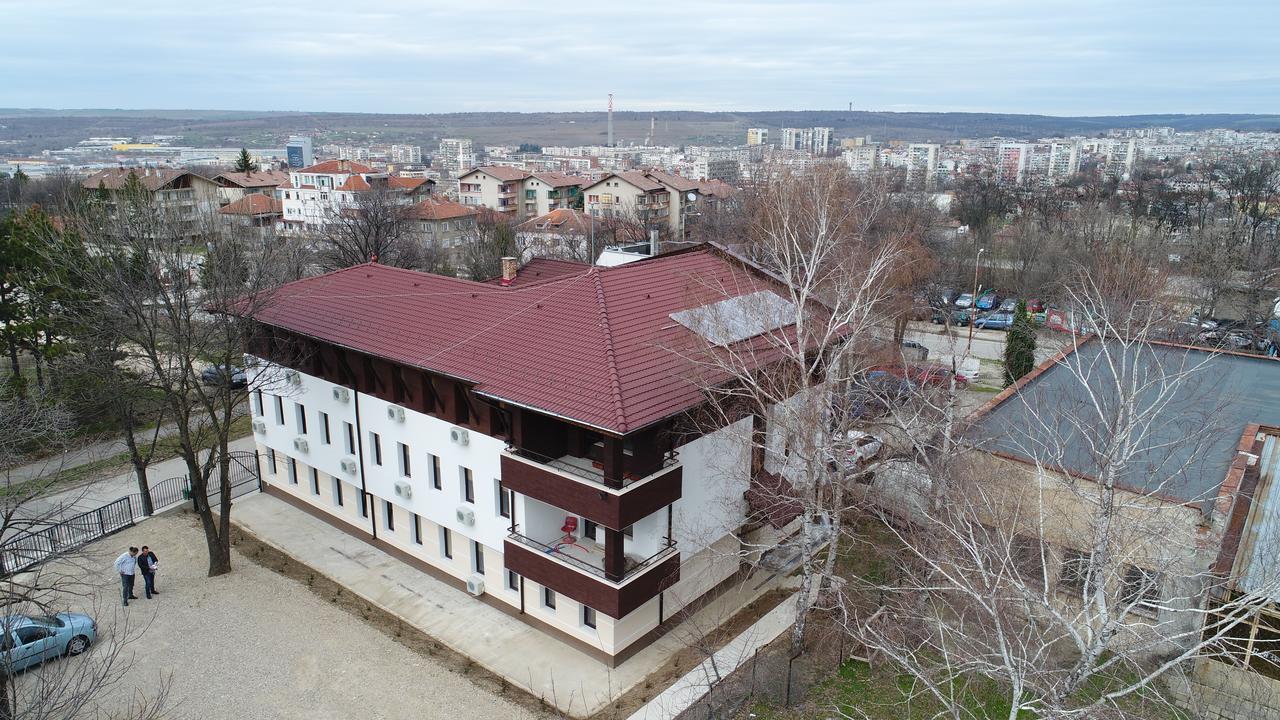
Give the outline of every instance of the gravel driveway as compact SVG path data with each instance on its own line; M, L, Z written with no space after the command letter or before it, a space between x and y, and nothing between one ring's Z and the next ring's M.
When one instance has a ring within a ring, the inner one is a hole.
M233 572L226 577L206 578L207 558L203 537L192 515L170 513L91 545L80 564L101 568L101 581L95 584L97 598L74 598L69 605L94 613L104 636L126 632L142 635L126 646L123 658L127 668L120 681L101 694L101 708L108 712L123 710L136 693L148 694L169 673L169 718L199 717L206 720L363 718L367 719L500 717L507 718L537 717L528 709L485 690L433 658L418 654L311 592L306 586L270 571L233 552ZM139 577L137 593L140 599L120 608L118 579L110 564L130 544L151 546L160 559L156 599L144 599ZM106 641L83 658L62 659L56 662L89 662L106 653Z

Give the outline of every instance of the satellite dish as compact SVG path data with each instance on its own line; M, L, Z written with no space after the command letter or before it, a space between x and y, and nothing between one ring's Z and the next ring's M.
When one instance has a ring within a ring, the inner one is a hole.
M691 202L695 201L697 197L695 192L689 192L687 195L687 199L690 203Z

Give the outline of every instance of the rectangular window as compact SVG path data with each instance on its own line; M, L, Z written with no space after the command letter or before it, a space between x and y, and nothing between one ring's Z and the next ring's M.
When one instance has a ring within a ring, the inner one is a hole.
M298 434L303 435L307 435L307 424L305 407L300 403L295 403L295 415Z
M449 529L442 527L441 530L441 543L440 548L441 556L448 559L452 559L451 533Z
M256 416L260 417L264 416L263 394L261 390L256 390L253 395L254 399L254 411Z
M360 511L361 517L368 517L369 510L367 493L362 488L357 492L359 493Z
M372 457L373 463L378 466L382 466L382 454L380 441L380 437L378 433L370 432L369 434Z
M598 524L592 521L584 518L582 520L582 537L587 539L596 540L597 538L597 532Z
M413 515L413 540L415 544L422 545L423 543L421 528L421 517L415 513Z
M1126 567L1122 582L1121 599L1126 604L1133 604L1132 612L1145 613L1154 613L1162 598L1161 585L1161 574L1157 572L1131 565Z
M551 589L544 586L542 589L542 606L549 609L555 609L556 605L556 593Z
M319 414L321 424L322 444L327 445L331 444L331 438L329 416L327 413L322 411Z
M275 450L271 448L268 449L268 455L271 475L278 475L278 468Z
M1029 585L1042 585L1044 578L1043 546L1039 538L1023 535L1017 535L1012 539L1011 557L1014 567L1023 583Z
M344 502L342 484L341 480L337 477L333 477L333 490L334 502L337 507L344 507Z
M512 491L504 487L500 481L495 481L496 485L498 501L498 515L504 518L511 518L512 504Z
M471 542L472 548L472 571L479 574L484 574L484 550L482 544L474 540Z
M389 501L384 500L384 528L389 531L394 531L394 509L392 503Z
M290 484L298 484L297 462L295 458L290 457L288 465L289 471Z
M581 621L583 626L593 629L596 629L596 614L593 608L583 605L581 606L582 614Z
M474 503L474 489L471 469L459 465L459 471L461 484L462 498L466 503Z
M284 419L283 398L280 396L274 396L275 413L276 425L284 425Z
M1090 583L1092 571L1092 554L1068 548L1064 550L1058 585L1061 591L1083 596L1090 590Z
M312 490L312 494L318 496L320 492L318 468L312 467L310 471Z
M397 443L399 460L399 471L402 477L410 477L411 473L410 456L409 449L405 443Z
M519 576L515 571L508 569L505 574L506 578L506 586L508 590L517 591L519 590Z
M349 422L344 422L345 430L345 452L348 454L355 454L355 441L354 426Z
M441 465L439 456L430 455L431 467L431 472L430 470L432 487L437 490L443 489L442 488Z

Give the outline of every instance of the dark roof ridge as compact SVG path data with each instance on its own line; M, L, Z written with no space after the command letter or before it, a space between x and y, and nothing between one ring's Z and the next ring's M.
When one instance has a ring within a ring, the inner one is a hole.
M600 272L594 270L590 273L595 285L601 329L603 334L605 355L609 376L611 399L614 410L615 420L624 432L628 430L625 412L622 399L620 375L618 371L615 351L611 329L608 316L606 300L603 285L600 279Z

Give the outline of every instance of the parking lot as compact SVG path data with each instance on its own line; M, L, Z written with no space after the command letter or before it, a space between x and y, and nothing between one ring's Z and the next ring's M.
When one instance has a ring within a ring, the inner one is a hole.
M98 694L99 710L108 715L123 712L139 693L147 697L169 682L168 716L234 720L249 718L455 718L485 716L509 718L539 717L536 712L484 689L435 658L415 652L298 583L266 569L235 552L231 575L207 579L207 556L203 536L192 515L169 513L93 544L77 562L80 567L99 568L100 576L91 580L88 594L66 598L66 609L88 611L99 621L100 642L84 656L53 661L57 663L101 662L109 652L113 638L130 635L116 666L121 672L119 680ZM120 608L118 578L111 563L126 546L149 544L160 558L156 599L144 599L139 579L136 600ZM21 682L37 682L39 669L22 677Z

